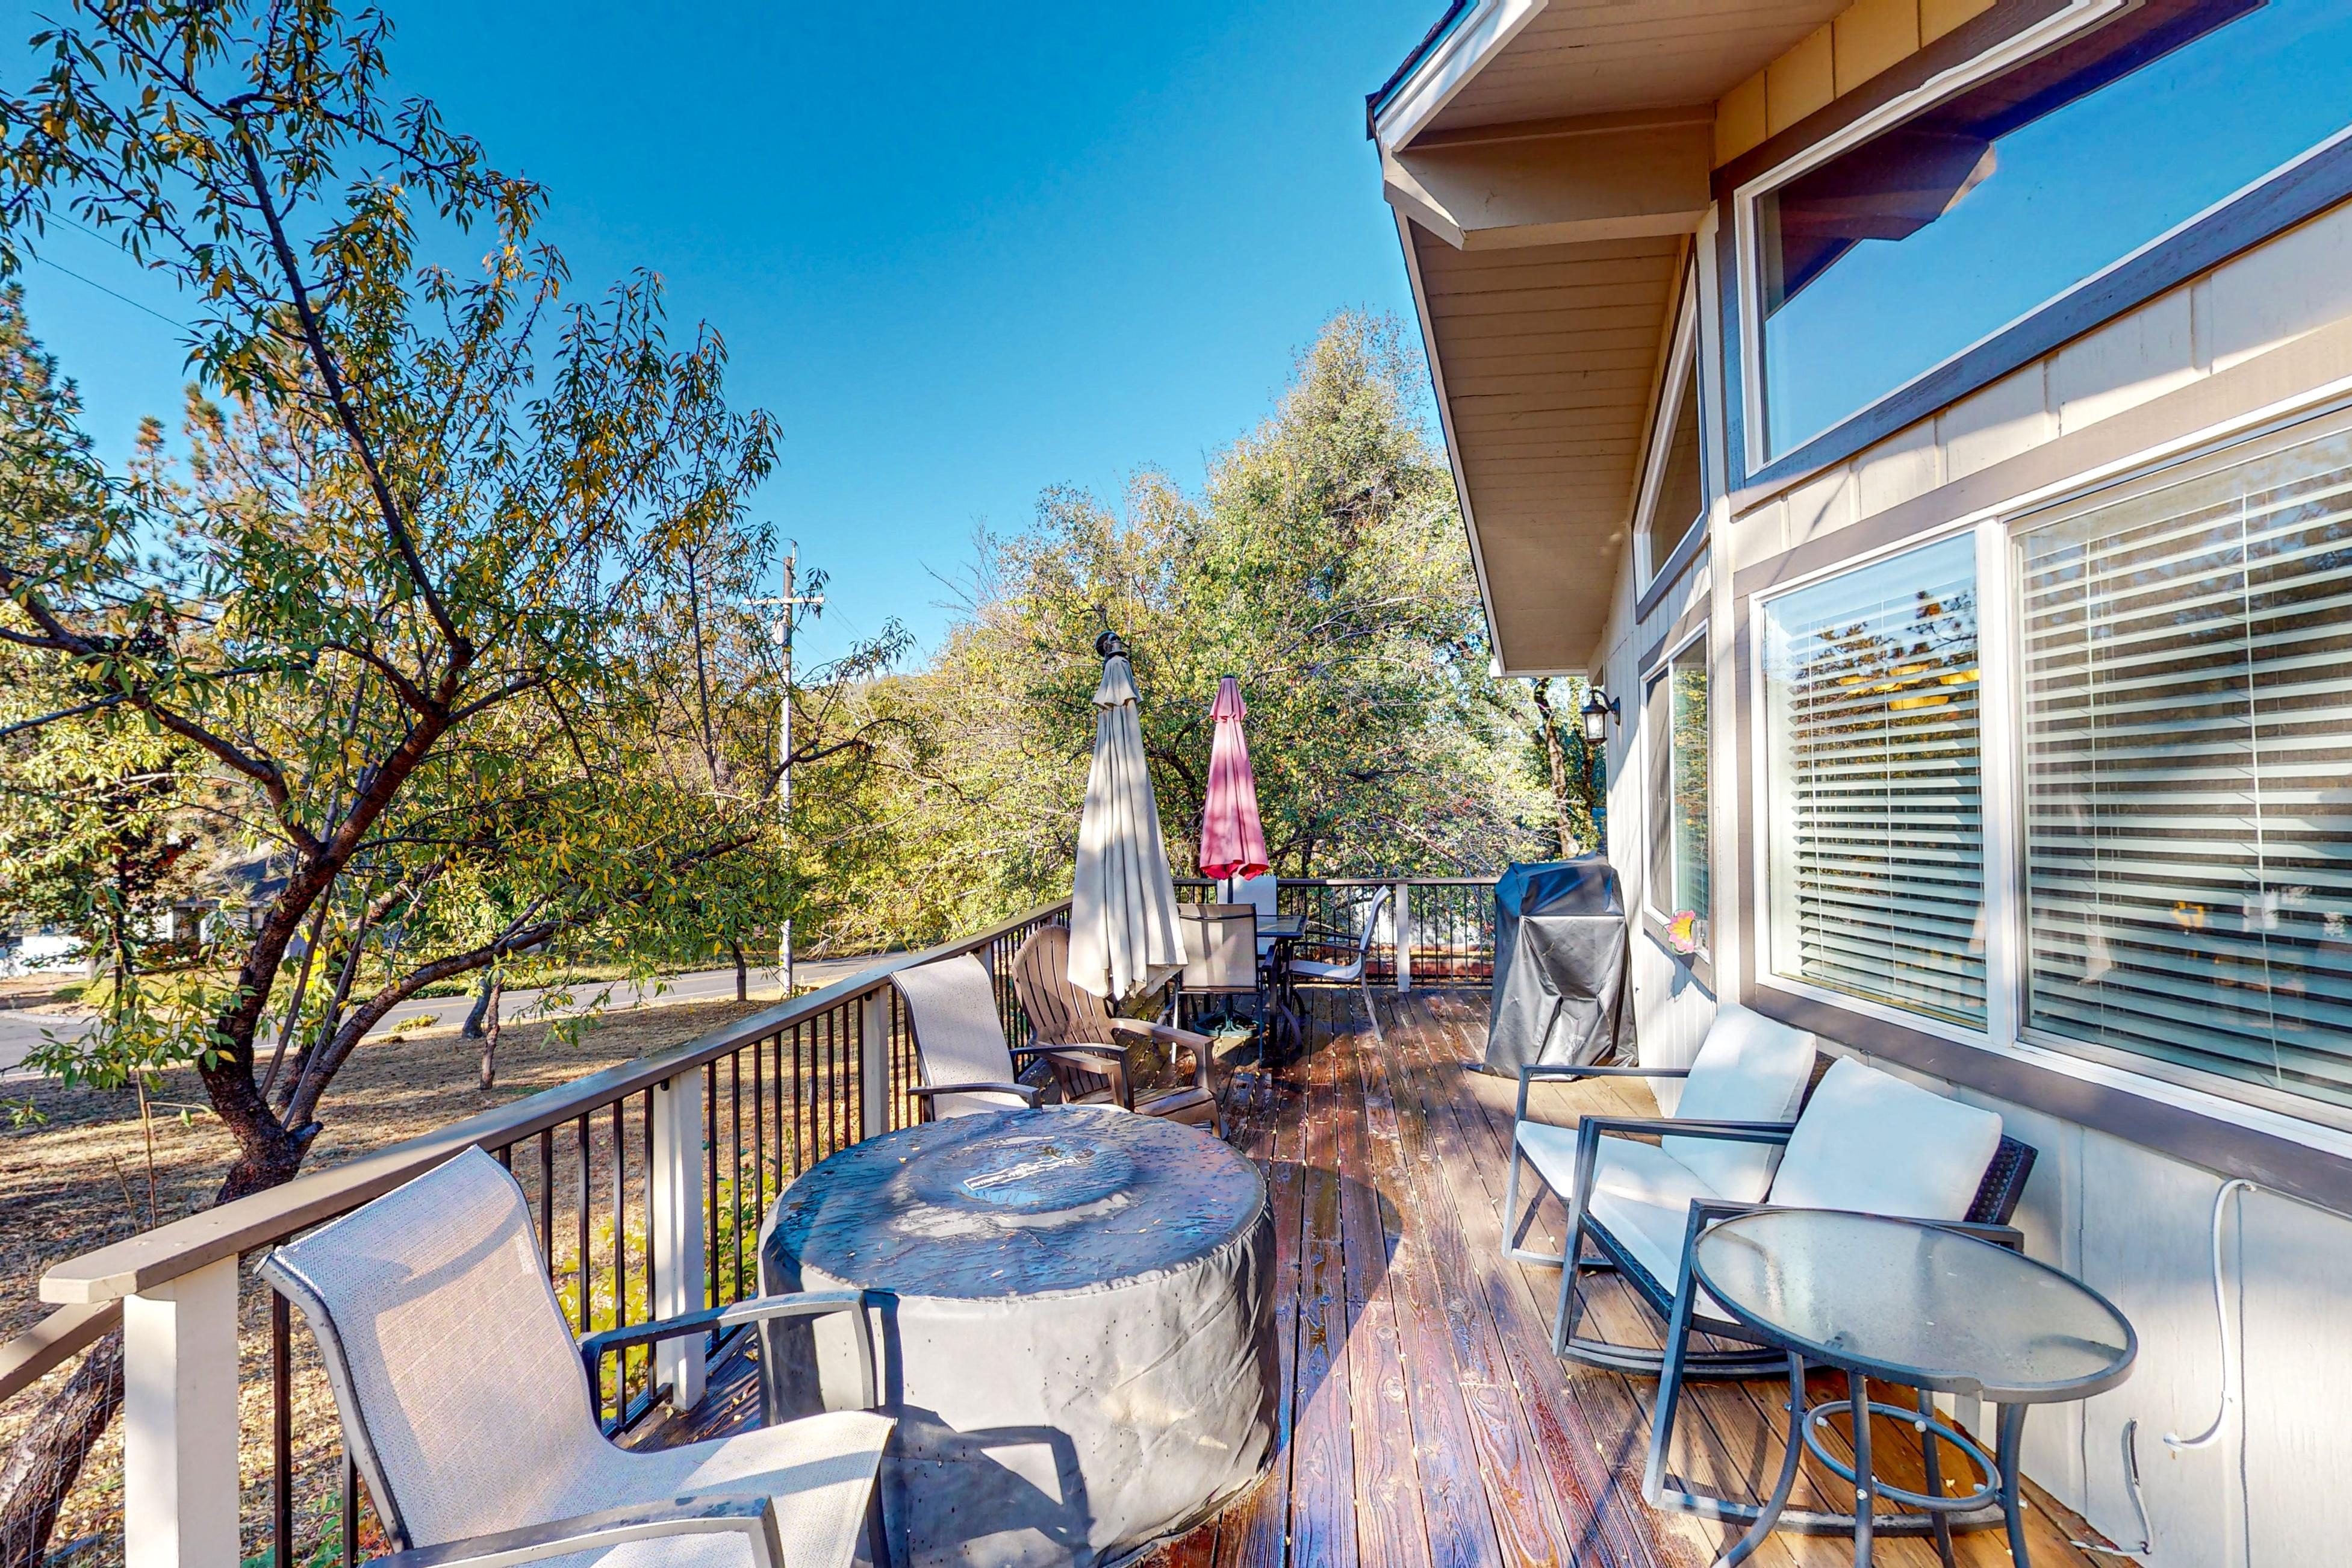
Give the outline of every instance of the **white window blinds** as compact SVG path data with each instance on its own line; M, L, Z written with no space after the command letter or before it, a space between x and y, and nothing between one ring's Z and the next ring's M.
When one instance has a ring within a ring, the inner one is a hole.
M2129 1056L2302 1096L2352 1105L2352 441L2339 430L2107 504L2020 538L2026 734L2028 1022L2041 1030Z
M1985 1019L1978 646L1973 542L1966 535L1888 559L1769 602L1764 612L1770 836L1769 955L1775 973L1905 1008L1974 1024Z

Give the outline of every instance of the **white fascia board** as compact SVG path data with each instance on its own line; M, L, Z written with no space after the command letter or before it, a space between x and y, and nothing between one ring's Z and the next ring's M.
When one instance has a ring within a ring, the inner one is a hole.
M1405 146L1448 101L1548 4L1548 0L1480 0L1470 15L1436 45L1375 117L1374 127L1380 146L1390 151Z

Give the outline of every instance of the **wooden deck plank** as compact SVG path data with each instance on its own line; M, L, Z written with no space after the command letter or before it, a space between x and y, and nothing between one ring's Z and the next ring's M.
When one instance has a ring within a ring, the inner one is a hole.
M1450 1121L1464 1159L1456 1163L1451 1200L1478 1250L1475 1269L1497 1321L1507 1325L1507 1340L1520 1395L1531 1409L1546 1412L1559 1429L1582 1434L1570 1444L1579 1469L1578 1485L1559 1489L1588 1514L1576 1533L1594 1543L1607 1542L1623 1561L1682 1567L1712 1560L1712 1546L1693 1521L1654 1513L1641 1499L1640 1483L1648 1415L1625 1379L1564 1364L1550 1353L1549 1342L1557 1271L1509 1265L1500 1256L1505 1147L1480 1147L1483 1119L1464 1142L1462 1114L1483 1115L1479 1108L1456 1104L1460 1086L1444 1080L1481 1077L1462 1071L1471 1043L1450 1026L1442 1000L1422 1002L1416 1092ZM1556 1234L1545 1244L1556 1249L1562 1244Z
M1420 1099L1394 1095L1410 1177L1422 1183L1430 1255L1446 1319L1448 1340L1500 1545L1508 1563L1553 1565L1569 1560L1570 1532L1563 1521L1522 1412L1517 1382L1506 1368L1504 1355L1480 1282L1481 1275L1463 1237L1458 1209L1445 1187L1453 1157L1448 1121ZM1425 1029L1399 1029L1388 1047L1375 1047L1375 1056L1392 1086L1414 1080L1401 1043L1426 1035Z
M1432 1568L1427 1526L1422 1510L1419 1468L1414 1453L1408 1377L1389 1268L1402 1240L1402 1215L1373 1182L1369 1122L1372 1092L1357 1073L1360 1053L1333 1054L1340 1110L1335 1130L1341 1173L1349 1366L1355 1451L1359 1551L1361 1561L1402 1568Z
M1402 1351L1408 1368L1412 1426L1431 1563L1437 1568L1488 1568L1504 1561L1494 1521L1488 1509L1440 1301L1431 1272L1425 1189L1410 1176L1399 1107L1392 1093L1371 1094L1370 1083L1383 1080L1376 1058L1361 1052L1356 1054L1360 1096L1367 1120L1368 1178L1396 1208L1400 1233L1390 1275Z
M1297 1302L1301 1270L1299 1242L1301 1194L1297 1157L1301 1151L1300 1098L1294 1086L1280 1077L1261 1075L1255 1082L1261 1102L1253 1123L1252 1142L1245 1152L1259 1159L1266 1175L1276 1227L1275 1321L1279 1372L1276 1425L1276 1457L1264 1482L1225 1515L1216 1554L1217 1568L1282 1568L1286 1563L1295 1405Z
M1291 1483L1290 1542L1293 1562L1345 1563L1357 1561L1356 1496L1349 1371L1340 1181L1336 1148L1337 1089L1333 1070L1335 1052L1308 1063L1304 1078L1305 1105L1301 1162L1301 1266L1297 1340L1297 1415Z

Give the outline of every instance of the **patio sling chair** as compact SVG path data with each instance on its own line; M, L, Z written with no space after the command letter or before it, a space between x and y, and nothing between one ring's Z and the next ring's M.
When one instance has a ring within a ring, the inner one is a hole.
M1263 978L1257 960L1257 910L1250 904L1184 904L1178 905L1178 919L1187 960L1178 982L1181 994L1194 997L1252 997L1263 1015L1264 992Z
M994 982L978 957L967 954L899 970L890 979L906 1006L923 1083L908 1091L919 1100L926 1121L1039 1103L1046 1085L1019 1082L1019 1070L1050 1052L1045 1047L1009 1047L999 1012ZM1096 1050L1106 1051L1114 1068L1124 1061L1115 1047L1072 1047L1064 1054L1081 1058Z
M1051 1062L1066 1103L1115 1103L1138 1113L1211 1127L1222 1138L1223 1131L1212 1042L1202 1036L1164 1025L1114 1016L1106 1001L1072 984L1068 979L1068 931L1061 926L1045 926L1030 935L1015 956L1013 968L1015 993L1035 1035L1035 1049ZM1192 1079L1140 1100L1135 1090L1131 1043L1147 1042L1192 1055Z
M1353 959L1339 963L1294 958L1287 968L1295 979L1340 985L1354 984L1360 988L1376 1042L1385 1043L1367 973L1369 952L1375 940L1381 919L1392 892L1384 883L1364 910L1360 930L1342 939L1354 942Z
M735 1325L844 1313L862 1340L866 1400L876 1404L870 1331L863 1292L771 1296L573 1341L541 1259L522 1188L477 1148L268 1255L262 1275L303 1311L331 1384L348 1450L396 1551L375 1563L393 1568L505 1567L560 1556L600 1568L846 1568L856 1557L862 1534L875 1530L874 1479L893 1420L870 1411L837 1411L654 1452L616 1447L600 1430L593 1394L603 1356L627 1348ZM879 1534L866 1534L866 1549L881 1563Z

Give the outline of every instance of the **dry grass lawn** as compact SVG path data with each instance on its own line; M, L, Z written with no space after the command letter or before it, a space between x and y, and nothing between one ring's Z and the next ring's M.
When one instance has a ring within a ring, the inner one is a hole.
M570 1043L544 1024L509 1024L501 1034L497 1088L478 1088L478 1046L457 1039L456 1009L444 1023L358 1050L326 1097L312 1168L377 1150L459 1118L696 1037L771 1002L675 1004L615 1015L583 1027ZM12 1128L0 1120L0 1340L18 1332L46 1314L37 1283L47 1266L146 1229L150 1224L149 1152L132 1093L68 1089L36 1083L29 1091L45 1124ZM191 1072L169 1074L153 1097L152 1202L155 1220L164 1223L206 1206L231 1159L232 1145ZM241 1336L244 1508L248 1561L268 1564L267 1291L247 1283ZM295 1425L303 1538L323 1534L320 1551L332 1561L336 1440L331 1402L298 1330ZM69 1554L79 1568L120 1562L120 1432L110 1431L89 1460L52 1538L52 1562ZM0 1453L4 1453L49 1389L68 1375L69 1366L0 1406ZM9 1097L22 1102L26 1086L10 1085Z

